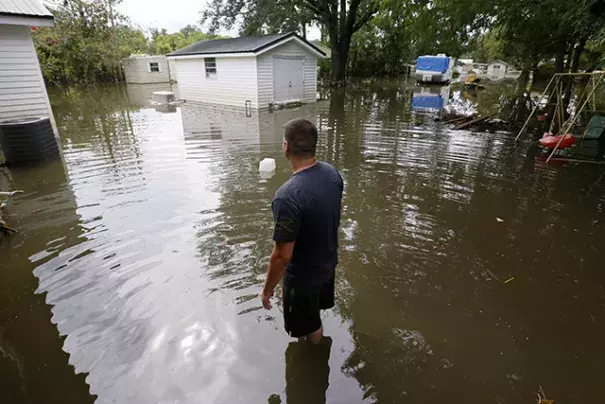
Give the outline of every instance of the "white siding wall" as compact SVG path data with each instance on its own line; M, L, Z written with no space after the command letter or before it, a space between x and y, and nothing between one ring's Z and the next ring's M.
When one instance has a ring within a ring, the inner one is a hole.
M487 68L487 75L490 76L501 76L505 75L507 69L507 65L499 63L492 63L494 64L489 64ZM499 66L500 67L495 67L495 66Z
M294 41L291 41L283 45L277 47L257 57L258 93L259 108L267 108L269 104L274 102L273 81L273 62L274 56L304 56L304 102L315 102L317 94L317 58L303 47Z
M49 116L55 128L54 120L37 57L31 36L29 27L0 25L0 119L6 119L30 116Z
M158 83L168 83L170 80L168 62L166 57L161 55L156 56L144 57L136 57L125 59L122 62L123 67L126 80L127 83L143 84ZM160 70L159 72L149 72L149 64L150 62L158 63Z
M176 61L173 59L168 59L169 72L170 80L172 81L176 81Z
M206 79L204 59L201 57L188 59L176 59L176 77L179 87L179 97L186 100L212 104L228 105L234 107L245 108L245 102L249 99L252 108L258 108L256 73L256 62L254 57L230 57L216 58L216 77Z

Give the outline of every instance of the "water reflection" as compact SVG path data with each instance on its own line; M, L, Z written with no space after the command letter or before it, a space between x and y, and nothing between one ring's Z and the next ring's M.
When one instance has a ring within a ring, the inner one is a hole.
M80 238L83 232L77 212L77 203L66 176L62 162L58 161L35 168L16 168L9 170L1 167L0 189L23 189L25 193L15 198L5 212L6 218L19 232L9 237L0 237L0 386L3 402L28 403L40 402L57 403L91 403L95 400L89 393L89 387L85 382L85 374L75 375L68 356L62 349L64 337L57 334L57 330L51 322L51 308L46 304L44 295L32 295L39 282L31 272L32 266L31 261L43 262L57 255L61 250L71 248L81 242ZM45 173L44 181L39 179L40 169Z
M468 403L528 401L540 384L550 397L562 401L588 402L600 393L599 364L605 360L599 337L603 332L605 290L601 265L605 194L599 166L553 167L535 163L531 142L515 144L509 134L453 131L430 118L411 114L414 88L398 83L331 94L331 100L293 110L253 113L213 109L186 103L170 114L132 103L123 87L51 95L61 135L66 172L34 167L26 179L15 180L15 187L42 190L21 196L10 212L12 223L23 232L2 246L2 297L20 318L11 321L12 312L3 315L3 342L23 359L7 362L11 380L23 380L13 363L47 364L54 372L40 391L59 396L63 386L74 386L65 402L267 402L300 400L313 392L319 402L419 403L448 400ZM294 116L310 118L320 128L319 157L341 169L345 181L337 305L322 321L334 344L313 374L303 371L309 358L284 334L279 304L269 312L262 311L257 296L271 249L271 197L291 173L282 153L282 124ZM271 179L260 176L257 164L265 157L277 159L277 170ZM488 88L476 97L493 105L499 98ZM39 334L43 342L37 351L26 337ZM12 401L28 402L17 387ZM313 377L302 392L301 375Z
M146 107L151 104L153 92L164 91L173 92L177 90L173 87L177 87L167 83L134 84L130 83L124 85L126 89L126 93L129 104L142 107ZM162 113L166 111L158 111Z
M412 101L412 109L417 112L434 112L438 113L445 108L446 108L449 103L450 97L450 86L415 86Z
M329 375L330 371L329 362L332 343L332 337L324 337L318 346L312 345L305 342L290 342L285 352L286 369L285 373L286 377L286 404L293 404L302 403L311 404L322 404L326 403L326 394L329 384Z

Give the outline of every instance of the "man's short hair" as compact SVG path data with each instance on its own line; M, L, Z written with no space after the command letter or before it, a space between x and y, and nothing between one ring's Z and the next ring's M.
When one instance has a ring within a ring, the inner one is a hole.
M318 137L318 132L316 127L313 123L306 119L297 118L289 121L284 126L284 137L288 144L291 155L299 157L314 157L316 152L316 148Z

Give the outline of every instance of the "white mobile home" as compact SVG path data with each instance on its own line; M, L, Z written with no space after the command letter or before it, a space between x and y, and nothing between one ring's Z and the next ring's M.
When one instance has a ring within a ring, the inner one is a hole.
M504 77L507 71L508 65L506 62L499 60L494 60L487 65L487 76L492 77Z
M46 89L31 34L32 27L47 26L53 26L53 15L39 2L35 0L20 0L18 1L0 1L0 120L29 117L49 117L54 126L54 120Z
M167 58L163 55L133 55L128 58L122 60L122 65L124 72L126 83L141 84L167 83L171 81L171 77L169 65Z
M317 59L326 57L323 51L293 33L287 34L202 41L167 55L169 59L176 62L176 77L179 84L179 97L185 100L211 104L225 105L233 107L259 109L268 108L272 105L294 102L310 103L317 100Z

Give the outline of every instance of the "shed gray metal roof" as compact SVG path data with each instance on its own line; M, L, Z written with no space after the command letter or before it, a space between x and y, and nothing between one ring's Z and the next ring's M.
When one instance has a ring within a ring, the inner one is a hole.
M9 15L27 17L31 17L47 19L52 19L54 18L51 12L38 0L0 0L0 15Z
M168 54L167 56L202 55L207 54L221 54L258 52L278 42L291 37L295 37L304 42L313 49L317 50L320 54L325 55L323 51L311 43L300 37L294 32L284 34L259 36L253 37L252 36L235 38L210 40L204 40L191 45Z

